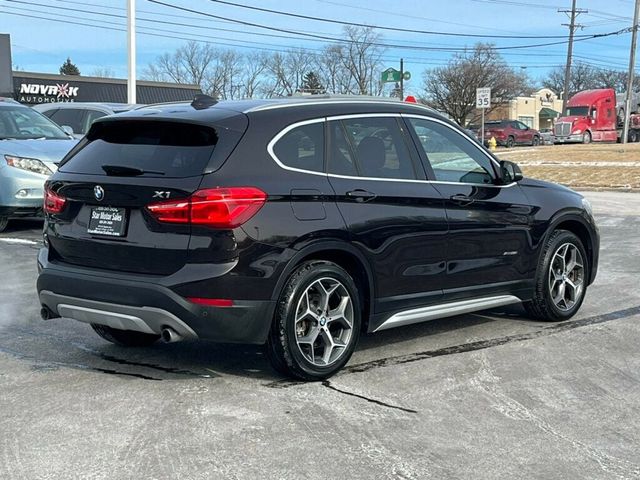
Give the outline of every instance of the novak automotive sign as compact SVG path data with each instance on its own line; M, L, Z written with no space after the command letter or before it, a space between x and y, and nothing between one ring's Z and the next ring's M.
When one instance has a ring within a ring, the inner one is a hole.
M17 100L23 103L31 104L59 102L73 102L78 95L79 87L72 84L68 83L55 83L51 84L35 83L21 83L19 88Z

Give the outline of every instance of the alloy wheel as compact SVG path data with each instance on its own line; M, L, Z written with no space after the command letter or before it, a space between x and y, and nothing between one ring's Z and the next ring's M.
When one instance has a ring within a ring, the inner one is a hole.
M552 258L549 270L549 290L552 301L557 308L562 311L567 311L573 308L580 300L584 290L585 271L582 255L577 246L571 243L563 243L555 252Z
M347 350L353 333L354 308L350 294L343 284L334 278L326 277L316 280L308 286L298 301L295 316L295 335L297 347L306 359L316 366L326 367L338 361Z

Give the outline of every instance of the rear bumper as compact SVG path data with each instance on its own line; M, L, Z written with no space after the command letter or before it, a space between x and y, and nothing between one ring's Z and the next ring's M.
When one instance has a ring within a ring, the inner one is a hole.
M55 315L84 322L102 324L116 328L160 334L163 327L170 327L186 338L198 338L224 342L261 344L265 342L268 334L276 302L264 300L251 300L235 301L232 307L211 307L194 304L174 292L169 286L156 283L151 275L130 275L103 272L97 273L89 269L51 263L47 259L47 249L42 249L39 255L37 288L41 303L49 308Z

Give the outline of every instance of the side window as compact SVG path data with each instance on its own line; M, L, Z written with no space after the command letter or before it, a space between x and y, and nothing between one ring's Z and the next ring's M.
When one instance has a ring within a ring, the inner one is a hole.
M345 135L343 123L340 121L331 121L329 124L329 129L331 142L331 146L328 155L328 172L334 174L352 176L358 176L358 173L353 151L351 146Z
M87 110L82 131L76 133L84 134L88 131L94 121L99 118L106 116L107 114L101 111L95 110Z
M493 180L491 160L479 150L472 142L449 127L436 122L424 119L410 118L409 122L413 127L431 166L437 181L455 182L481 184L490 184Z
M416 179L416 172L402 131L399 127L397 119L393 117L364 117L342 121L345 133L355 155L359 173L362 177L405 179Z
M44 112L41 112L42 114L51 119L53 115L59 111L59 109L52 109Z
M314 123L300 126L292 129L279 139L274 146L274 154L281 163L288 167L319 172L323 172L324 154L324 121Z
M60 126L68 126L72 128L74 132L78 134L82 133L82 121L84 114L84 110L76 109L68 108L70 109L60 109L51 116L50 118L56 123Z

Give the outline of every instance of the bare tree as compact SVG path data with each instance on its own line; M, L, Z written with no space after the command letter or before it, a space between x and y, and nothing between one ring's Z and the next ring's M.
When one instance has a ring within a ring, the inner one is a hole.
M423 84L425 99L427 103L450 116L461 125L465 124L467 120L473 121L477 117L475 103L476 89L480 87L492 87L492 109L497 108L500 102L508 100L518 95L529 93L530 89L527 76L510 68L497 52L492 45L479 43L471 50L454 56L446 66L426 71L423 77Z
M261 87L264 81L264 73L267 66L268 56L263 52L255 52L244 57L244 67L241 74L242 82L242 98L253 98Z
M597 88L603 83L598 80L598 70L590 65L580 62L572 65L569 89L569 97L580 91ZM542 83L543 87L548 88L557 93L563 92L564 86L564 82L565 70L564 66L558 66L550 71Z
M206 81L210 86L209 90L213 96L222 99L234 99L242 96L242 86L241 74L243 67L243 57L238 51L227 49L229 50L219 50L214 53L211 69L206 74Z
M344 35L348 42L340 46L338 51L341 55L341 62L350 75L350 80L347 93L379 95L382 91L383 86L378 77L382 64L382 56L385 50L379 44L381 36L371 28L347 26L344 29Z
M113 78L115 77L115 73L113 69L109 67L97 67L91 72L91 76L95 77L108 78Z
M343 55L343 50L341 46L335 44L324 47L323 52L318 56L317 67L318 74L322 83L326 88L329 93L338 94L345 94L348 90L350 77L348 73L344 68L342 59Z
M211 87L206 80L208 70L217 53L211 45L191 41L179 48L172 54L166 53L157 58L156 62L148 65L144 72L143 76L148 79L156 81L172 81L176 83L200 85L203 91L210 93Z
M277 52L273 54L267 59L266 66L266 71L268 75L268 81L265 86L264 92L266 96L270 97L277 96L288 96L292 95L301 88L304 80L304 76L316 63L316 56L311 52L304 49L294 49L283 53Z

